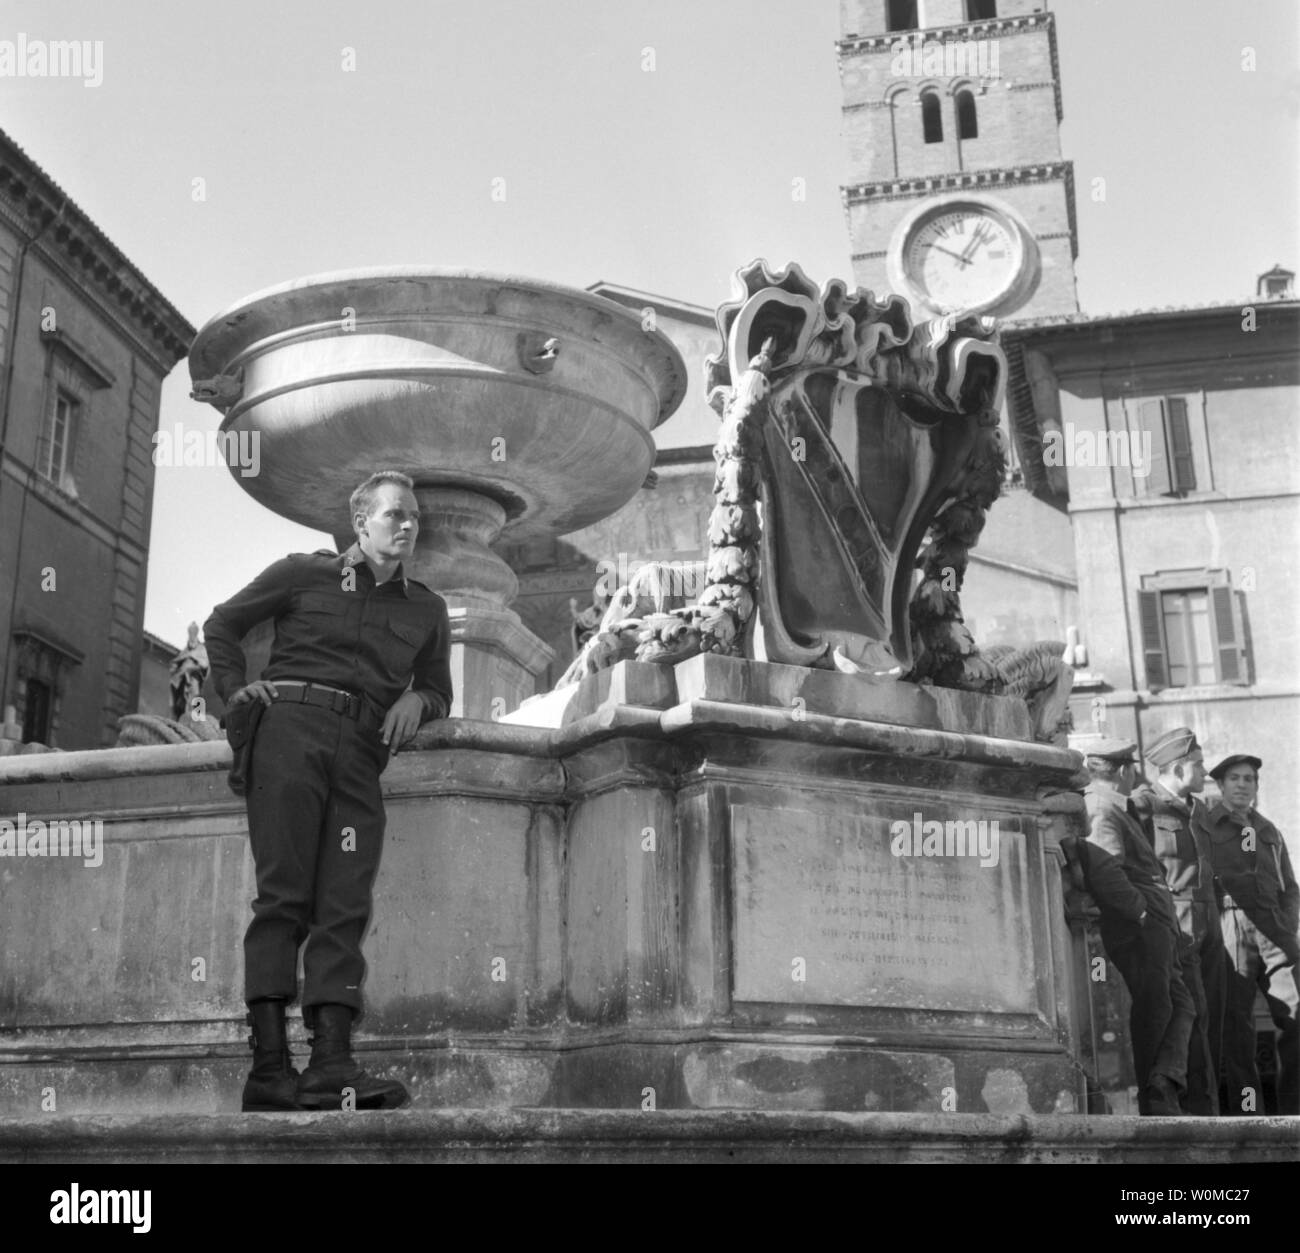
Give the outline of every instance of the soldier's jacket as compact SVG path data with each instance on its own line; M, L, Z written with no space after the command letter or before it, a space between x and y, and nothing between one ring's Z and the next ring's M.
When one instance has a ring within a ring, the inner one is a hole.
M1118 860L1090 841L1070 835L1062 838L1061 845L1078 885L1091 895L1100 912L1099 927L1103 944L1108 953L1116 946L1132 940L1142 933L1141 915L1147 911L1147 903L1142 893L1132 884Z
M1213 884L1214 876L1204 836L1198 837L1192 825L1192 807L1157 783L1140 785L1130 798L1157 858L1163 866L1167 884L1173 896L1180 928L1186 936L1198 941L1219 931L1218 907Z
M1179 930L1175 904L1167 884L1163 866L1157 857L1129 800L1121 792L1095 779L1084 791L1090 826L1089 841L1107 852L1120 863L1129 881L1143 896L1149 916L1147 926L1154 921L1163 923L1175 931Z
M1300 947L1296 935L1300 924L1300 892L1283 838L1271 821L1252 808L1246 822L1234 816L1220 800L1211 806L1197 806L1192 823L1204 838L1211 864L1223 892L1229 895L1261 932L1295 959ZM1247 827L1254 829L1253 842L1244 835Z

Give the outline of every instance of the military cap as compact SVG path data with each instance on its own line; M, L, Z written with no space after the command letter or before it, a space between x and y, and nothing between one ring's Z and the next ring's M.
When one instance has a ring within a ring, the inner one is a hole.
M1164 733L1151 744L1145 754L1146 760L1157 768L1162 768L1189 755L1199 749L1194 732L1190 728L1181 727Z
M1208 774L1218 782L1222 783L1224 775L1234 766L1245 763L1251 765L1257 774L1262 767L1262 760L1256 756L1245 754L1235 754L1222 759Z
M1122 763L1136 762L1137 747L1135 741L1108 737L1097 737L1086 741L1082 741L1073 746L1087 757L1094 757Z

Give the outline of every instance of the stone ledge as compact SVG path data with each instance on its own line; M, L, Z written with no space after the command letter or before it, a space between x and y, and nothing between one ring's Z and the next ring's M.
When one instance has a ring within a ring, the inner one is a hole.
M0 1120L0 1163L443 1162L531 1161L963 1163L967 1162L1156 1164L1300 1162L1300 1118L1166 1118L770 1112L517 1109L371 1112L367 1113L61 1117Z

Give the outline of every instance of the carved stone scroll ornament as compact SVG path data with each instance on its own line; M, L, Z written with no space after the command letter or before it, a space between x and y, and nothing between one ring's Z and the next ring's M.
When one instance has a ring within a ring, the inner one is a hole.
M723 422L714 453L716 469L704 590L696 604L665 611L652 592L665 571L649 565L615 595L603 622L561 680L561 686L624 658L675 663L704 650L992 692L1013 691L1028 700L1046 739L1070 685L1058 644L981 655L962 620L959 597L970 551L1001 488L1006 461L996 423L1006 366L990 319L945 317L914 326L906 301L830 282L819 292L796 264L774 273L759 259L735 273L735 298L717 311L724 352L706 360L707 390Z

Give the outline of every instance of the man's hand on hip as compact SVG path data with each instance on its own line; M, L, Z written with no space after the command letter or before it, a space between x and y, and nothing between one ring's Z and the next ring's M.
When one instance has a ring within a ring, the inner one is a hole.
M227 703L229 707L238 706L255 699L260 699L268 706L278 697L278 691L272 683L262 680L257 680L237 690Z
M381 729L381 738L393 754L397 753L401 747L415 735L421 723L425 711L422 699L413 692L408 691L401 696L386 714Z

